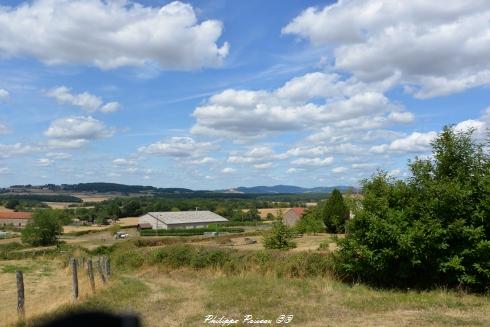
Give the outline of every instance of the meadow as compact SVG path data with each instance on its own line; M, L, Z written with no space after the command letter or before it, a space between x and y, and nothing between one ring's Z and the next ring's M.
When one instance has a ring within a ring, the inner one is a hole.
M218 317L224 316L242 321L244 315L251 315L256 319L273 321L282 315L293 315L292 326L490 326L490 297L451 290L437 289L427 291L413 290L385 290L354 283L343 283L332 272L329 257L334 239L328 235L312 235L297 239L299 247L293 252L267 251L260 248L260 243L248 247L221 245L220 239L213 241L197 237L183 237L135 238L97 247L90 246L90 238L98 233L80 236L84 241L64 246L43 255L29 255L29 248L11 251L22 253L23 259L0 260L0 320L2 326L34 326L53 317L67 312L88 309L103 309L114 312L134 312L140 316L145 326L203 326L205 317L211 315ZM107 285L102 285L100 278L96 280L97 293L93 295L89 292L88 277L84 270L79 272L81 296L78 305L71 304L71 288L70 271L67 265L68 257L89 257L101 253L110 254L114 273ZM15 272L19 268L25 273L27 324L16 322ZM237 245L244 236L236 235ZM260 325L239 323L238 325Z

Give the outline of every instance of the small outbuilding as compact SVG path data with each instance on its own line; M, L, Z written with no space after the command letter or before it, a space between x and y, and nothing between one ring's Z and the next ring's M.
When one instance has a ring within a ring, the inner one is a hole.
M284 224L290 226L294 226L302 217L305 211L305 208L298 207L296 208L292 208L287 211L283 214L283 220Z
M196 228L206 228L210 224L227 222L227 219L210 211L179 211L175 212L150 212L138 218L140 227L151 225L152 230L153 229Z
M0 214L0 226L11 226L21 228L26 226L28 222L32 217L32 213L30 212L25 212L1 211Z

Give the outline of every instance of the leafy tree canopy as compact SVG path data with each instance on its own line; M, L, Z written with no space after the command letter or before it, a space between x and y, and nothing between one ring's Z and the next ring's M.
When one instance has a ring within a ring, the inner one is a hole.
M432 144L433 154L431 158L417 158L408 164L412 175L407 180L397 180L380 171L370 179L363 181L363 194L362 207L348 226L348 233L345 239L339 241L340 250L336 258L337 266L341 274L355 280L360 280L381 286L413 287L428 288L436 286L461 287L479 291L488 291L490 283L490 159L482 144L474 140L472 131L456 131L451 127L445 127Z

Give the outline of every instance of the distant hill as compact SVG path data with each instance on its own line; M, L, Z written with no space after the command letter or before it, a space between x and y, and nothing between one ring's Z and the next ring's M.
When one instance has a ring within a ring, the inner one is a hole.
M12 192L17 193L23 192L28 193L83 193L89 192L92 193L109 193L159 195L172 195L179 196L181 195L199 197L215 197L219 194L228 197L234 194L237 196L253 195L298 194L321 193L329 193L335 188L343 192L354 190L351 186L344 186L322 187L307 188L289 185L262 186L248 187L239 187L226 190L204 191L206 190L193 190L185 188L158 188L153 186L129 185L114 183L95 182L91 183L65 184L58 185L52 184L48 184L36 186L30 185L15 185L2 191L8 193Z
M239 187L235 188L225 191L231 193L259 194L293 194L316 193L330 193L335 188L341 191L341 192L345 192L353 189L353 187L349 186L318 187L311 188L307 188L295 186L287 185L276 185L274 186L266 186L244 187Z
M68 184L62 184L60 189L64 191L79 192L91 192L106 193L110 192L129 193L191 193L195 191L183 188L157 188L152 186L130 185L121 184L113 183L90 183Z

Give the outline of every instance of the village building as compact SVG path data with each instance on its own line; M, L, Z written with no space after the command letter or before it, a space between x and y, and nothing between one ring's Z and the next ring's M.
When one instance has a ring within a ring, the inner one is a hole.
M9 226L21 228L25 227L30 219L32 218L32 213L30 212L18 212L0 211L0 226Z
M283 214L283 221L285 225L292 226L296 225L296 224L302 217L305 211L305 208L298 207L296 208L292 208L287 211Z
M227 219L210 211L178 211L176 212L150 212L140 217L138 227L142 229L150 228L153 229L196 228L206 228L210 224L227 222Z

